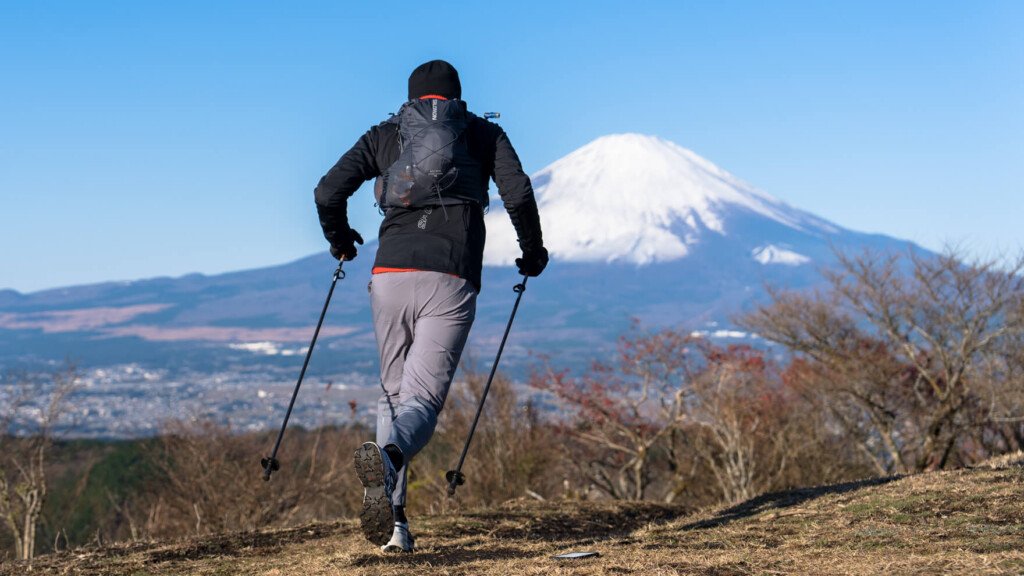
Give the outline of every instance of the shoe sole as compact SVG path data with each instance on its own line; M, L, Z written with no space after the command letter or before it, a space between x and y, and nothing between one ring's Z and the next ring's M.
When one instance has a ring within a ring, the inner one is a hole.
M380 449L372 443L366 443L355 451L354 460L357 475L364 489L364 497L360 517L362 532L369 541L379 546L389 543L393 530L394 522L394 513L391 501L386 492L384 465Z
M405 549L400 546L396 545L385 545L381 548L383 552L389 554L401 554L406 553L410 554L414 552L414 549Z

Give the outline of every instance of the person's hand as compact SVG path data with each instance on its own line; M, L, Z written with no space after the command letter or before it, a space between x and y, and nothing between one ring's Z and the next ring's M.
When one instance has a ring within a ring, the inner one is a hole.
M549 259L548 253L546 249L542 247L541 248L524 252L522 258L515 259L515 263L518 268L520 274L531 277L539 276L548 263Z
M343 257L345 261L349 261L355 258L357 254L356 244L363 245L363 240L359 233L349 228L346 232L338 234L330 248L330 252L333 257L341 261Z

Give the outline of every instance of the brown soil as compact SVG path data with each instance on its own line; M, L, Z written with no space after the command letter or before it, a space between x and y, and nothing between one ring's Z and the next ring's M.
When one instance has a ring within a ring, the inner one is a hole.
M102 548L84 548L38 558L31 564L10 562L0 565L0 576L31 574L91 575L220 575L243 574L281 575L490 574L694 574L709 575L804 574L1024 574L1024 467L1010 463L1001 466L878 479L768 494L729 508L694 512L685 508L647 503L602 503L511 501L492 509L412 519L418 550L413 555L387 556L363 540L355 520L320 523L293 529L204 536L173 543L124 543ZM550 556L567 551L596 551L600 557L578 560L554 560Z

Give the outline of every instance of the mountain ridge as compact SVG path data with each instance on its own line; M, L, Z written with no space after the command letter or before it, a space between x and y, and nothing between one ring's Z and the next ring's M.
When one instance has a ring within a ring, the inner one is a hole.
M820 283L818 268L834 261L833 249L905 250L915 245L903 240L844 229L768 196L679 146L652 137L632 136L599 140L590 161L609 166L593 170L570 154L535 175L545 239L554 257L542 275L528 282L500 368L514 380L523 382L542 356L570 370L582 370L612 352L618 338L638 322L645 329L672 327L731 341L757 341L731 324L733 315L766 298L765 285L802 289ZM0 369L49 367L70 357L77 360L88 384L84 402L128 435L149 433L154 423L192 403L215 414L229 414L241 427L264 427L279 398L294 385L299 353L310 340L338 262L324 251L285 264L207 276L200 274L57 288L26 294L0 292ZM335 383L334 390L358 391L361 406L377 392L377 350L367 293L377 243L370 240L344 268L346 275L335 291L306 377ZM489 252L466 357L493 358L515 299L512 287L523 280L509 263L518 252L514 231L499 201L487 215ZM296 422L316 422L321 412L312 397L303 397L296 408ZM645 181L632 179L639 161L628 156L655 150ZM109 399L133 398L147 408L110 412ZM87 434L106 437L109 431L99 424ZM589 189L601 201L584 202Z
M628 134L601 137L534 174L543 227L553 261L543 276L531 283L522 317L559 333L571 332L592 341L594 328L621 329L629 316L657 323L727 323L730 312L757 296L765 282L795 287L812 285L818 277L813 265L828 265L834 247L907 247L911 242L848 230L790 205L751 186L693 152L658 137ZM77 334L93 343L120 336L156 342L189 340L186 328L213 327L219 330L193 331L197 341L226 342L232 338L225 328L239 329L236 345L248 342L244 329L293 328L313 325L336 261L323 251L284 264L212 275L197 274L56 288L25 294L0 290L0 342L17 343L14 332L28 341L55 334ZM519 253L514 231L499 201L486 216L489 236L485 255L484 286L479 301L477 332L493 333L506 313L503 295L491 288L519 282L511 261ZM369 279L377 243L369 241L355 260L345 264L346 275L326 322L346 328L335 335L368 332L368 298L351 284ZM280 338L297 339L297 331L281 331ZM530 308L545 311L534 318ZM587 310L603 310L596 317Z

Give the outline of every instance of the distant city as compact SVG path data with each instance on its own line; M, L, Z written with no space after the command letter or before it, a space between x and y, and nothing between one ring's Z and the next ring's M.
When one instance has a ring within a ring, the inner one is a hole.
M229 427L234 432L246 432L277 428L281 424L297 378L297 369L255 364L246 369L205 374L191 371L173 374L163 369L148 369L137 364L124 364L84 370L80 379L81 388L70 398L71 410L61 422L62 437L120 439L154 436L170 421L204 419ZM374 379L367 375L354 372L326 377L309 377L304 381L289 426L313 427L345 423L353 420L372 422L379 390Z

